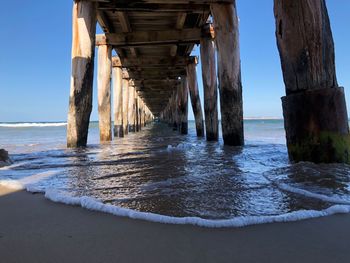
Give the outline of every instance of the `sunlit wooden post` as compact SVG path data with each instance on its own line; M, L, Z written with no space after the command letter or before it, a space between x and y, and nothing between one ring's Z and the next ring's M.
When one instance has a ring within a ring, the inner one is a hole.
M86 146L87 142L90 116L92 108L92 101L93 79L94 67L95 39L97 18L96 11L96 3L89 1L79 1L75 0L73 7L73 19L72 56L72 67L68 116L67 133L67 147L73 147Z
M282 98L283 110L289 156L293 161L334 162L350 162L350 141L347 110L343 88L339 87L336 79L334 44L325 0L306 1L302 0L274 0L274 10L276 21L276 35L281 61L286 91L286 96Z
M203 115L200 98L199 93L197 78L196 67L197 63L197 59L192 60L194 61L189 61L189 64L188 64L186 69L187 73L187 78L189 90L191 101L193 111L195 119L197 136L201 137L204 136L204 126Z
M129 130L131 132L135 132L135 113L136 115L134 108L135 101L134 97L135 91L134 81L130 80L129 83L129 110L128 108Z
M202 30L202 37L200 43L200 49L202 70L202 74L204 94L204 109L205 115L206 137L208 141L218 141L218 124L217 95L217 85L216 62L216 53L214 38L214 30L211 24L206 24Z
M111 87L112 55L112 47L108 45L98 45L98 76L97 80L98 92L98 103L99 121L100 139L103 143L103 141L111 141L112 139L111 109Z
M220 97L221 115L222 129L224 145L240 146L244 144L243 117L243 107L242 94L241 73L239 39L239 25L236 7L236 1L232 0L232 3L214 3L210 5L213 18L216 38L216 43L218 55L218 73Z
M124 136L123 127L123 103L122 82L122 69L120 61L121 60L117 57L113 57L112 60L112 72L113 92L113 96L114 118L114 136L117 137L122 137Z
M122 91L123 95L123 130L124 136L128 134L129 130L129 122L128 118L129 114L128 112L129 106L129 76L127 71L123 69Z

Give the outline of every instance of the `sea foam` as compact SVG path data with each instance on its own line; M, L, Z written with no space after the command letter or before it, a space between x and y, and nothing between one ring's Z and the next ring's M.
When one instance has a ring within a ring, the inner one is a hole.
M43 192L46 198L52 201L69 205L79 206L88 210L97 211L123 217L127 217L133 219L142 220L159 223L185 225L193 225L203 227L214 228L243 227L253 225L280 222L289 222L321 217L338 214L350 213L350 205L341 204L337 204L323 210L301 210L279 215L263 216L242 216L229 219L215 220L199 218L200 217L175 217L169 216L146 212L137 211L104 203L97 199L91 197L85 196L80 197L72 196L65 192L54 189L49 189L43 191L35 187L35 181L41 178L54 175L56 173L52 172L53 173L43 173L32 176L30 179L22 180L14 180L0 181L0 185L18 190L21 189L25 189L30 192ZM304 194L304 192L299 192L299 194Z

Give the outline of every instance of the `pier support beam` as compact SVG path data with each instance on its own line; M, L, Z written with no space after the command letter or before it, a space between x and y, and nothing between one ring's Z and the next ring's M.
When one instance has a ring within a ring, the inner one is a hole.
M129 122L129 130L130 132L134 132L136 131L135 118L136 113L135 108L135 89L133 81L130 81L129 84L129 107L128 111L129 117L128 116Z
M129 122L128 118L129 114L128 112L129 106L129 79L128 75L126 71L123 71L123 76L122 85L123 93L122 91L123 97L123 122L122 120L123 126L123 132L124 136L128 134L129 130Z
M204 125L202 109L200 99L198 87L197 77L196 70L196 61L191 62L193 63L188 64L186 69L187 73L188 84L191 100L191 102L195 119L197 136L199 137L203 137L204 135Z
M179 129L180 133L185 135L188 134L188 85L187 80L185 76L181 76L181 82L178 87L178 104L179 124Z
M136 117L135 115L136 123L136 132L139 132L141 129L140 125L139 110L139 98L136 92L135 105L135 111Z
M241 80L240 50L239 49L239 26L235 0L231 3L221 3L211 4L211 10L214 21L216 40L218 55L218 73L220 97L221 115L222 129L224 145L240 146L244 144L243 117L242 87Z
M216 68L215 43L213 39L213 35L202 34L203 36L200 43L200 49L202 70L202 74L204 94L204 107L205 117L206 137L208 141L218 141L218 120L217 97L217 79ZM208 32L213 32L212 25L208 24L201 31Z
M119 58L113 57L112 60L112 73L113 91L113 95L114 117L114 136L117 137L122 137L124 136L123 127L123 103L122 82L122 69L121 67Z
M288 150L290 159L294 161L333 162L350 162L350 142L347 111L343 89L338 87L336 76L335 65L334 44L326 4L324 0L307 1L303 0L274 0L274 10L276 21L276 34L286 90L286 96L282 100Z
M112 47L107 45L100 45L98 48L98 77L97 81L98 89L98 101L99 123L100 137L100 141L111 141L112 139L111 109L111 86L112 54Z
M90 115L92 108L92 100L93 80L95 45L95 39L97 18L96 3L89 1L79 1L75 0L73 7L73 20L72 55L72 67L69 105L67 131L67 147L73 147L86 146L87 142Z

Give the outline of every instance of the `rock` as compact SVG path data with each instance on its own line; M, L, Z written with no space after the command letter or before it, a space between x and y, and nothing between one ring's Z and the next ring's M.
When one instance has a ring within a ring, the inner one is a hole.
M3 149L0 149L0 167L6 166L12 164L12 163L11 159L10 159L7 151Z

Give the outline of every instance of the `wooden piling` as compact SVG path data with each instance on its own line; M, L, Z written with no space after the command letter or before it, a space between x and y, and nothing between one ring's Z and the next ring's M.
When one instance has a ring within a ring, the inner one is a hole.
M127 71L123 71L122 90L123 88L123 119L122 124L123 122L123 128L124 136L128 134L129 130L129 122L128 118L129 114L128 112L129 106L129 79Z
M128 114L129 128L129 132L135 132L135 119L134 102L135 104L134 96L135 90L134 83L131 79L131 81L129 81L129 97Z
M142 129L142 120L141 109L142 101L140 97L138 95L137 107L138 105L137 111L138 117L139 131L143 130Z
M283 110L285 125L288 150L290 159L296 161L329 162L341 162L350 163L350 141L347 112L343 88L338 87L335 68L334 44L325 0L306 1L302 0L274 0L274 10L276 22L276 34L278 47L280 55L286 91L286 96L282 98Z
M73 147L86 146L87 142L90 115L92 108L92 100L93 80L95 45L95 40L97 16L96 3L88 1L79 1L75 0L73 7L73 19L72 56L72 70L70 90L69 108L67 130L67 147Z
M192 61L191 63L187 65L186 71L187 71L188 84L191 101L193 111L195 119L197 136L200 137L204 136L204 125L203 116L200 98L199 94L197 78L196 69L196 61Z
M112 60L111 62L112 47L107 45L100 45L98 48L98 77L97 81L98 89L98 103L99 121L100 141L111 141L112 139L111 111L111 80Z
M238 20L235 0L230 3L214 3L210 5L212 15L214 20L214 24L216 39L216 43L218 55L218 73L220 97L221 115L222 130L224 143L225 145L240 146L244 144L243 117L242 87L241 80L241 68L240 61Z
M217 93L217 84L216 63L215 44L214 39L213 29L211 24L207 24L202 31L202 36L200 44L200 49L202 70L202 74L204 94L204 107L205 117L206 137L208 141L218 141L218 124Z
M140 121L139 114L139 98L137 94L136 93L135 104L135 112L136 116L135 114L136 126L136 132L139 132L140 130L140 123L139 119Z
M123 103L122 82L122 70L119 58L117 57L113 57L112 60L112 72L113 78L112 76L113 88L113 95L114 117L114 136L117 137L122 137L124 136L123 127Z
M179 100L178 104L179 120L179 129L180 133L185 135L188 134L188 87L187 78L184 76L181 77L181 82L178 88L178 96Z

